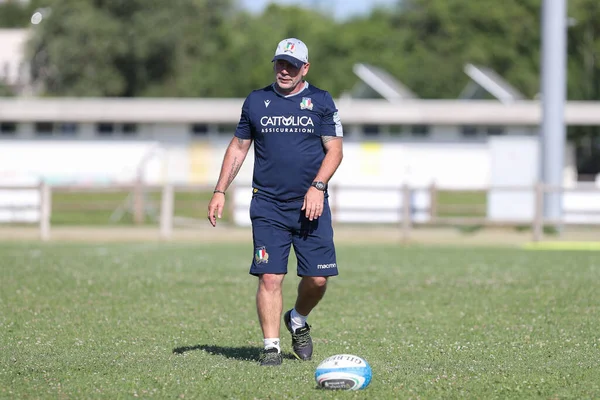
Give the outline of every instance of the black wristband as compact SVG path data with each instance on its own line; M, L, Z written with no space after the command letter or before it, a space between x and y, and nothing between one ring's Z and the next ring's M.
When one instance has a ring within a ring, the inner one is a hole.
M220 193L224 195L226 194L224 193L226 192L222 191L216 189L212 192L215 193Z

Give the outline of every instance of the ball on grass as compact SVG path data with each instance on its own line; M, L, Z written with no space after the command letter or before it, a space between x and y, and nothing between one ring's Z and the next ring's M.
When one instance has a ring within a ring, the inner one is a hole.
M371 380L372 374L371 368L367 361L358 356L349 354L339 354L328 357L318 365L315 373L315 377L318 387L325 389L342 390L356 390L365 389L369 384Z

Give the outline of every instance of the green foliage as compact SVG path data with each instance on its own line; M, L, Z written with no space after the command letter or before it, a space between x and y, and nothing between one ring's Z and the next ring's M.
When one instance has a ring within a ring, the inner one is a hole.
M290 357L291 339L283 327L280 335L285 358L281 368L260 368L255 361L263 342L255 311L256 278L247 275L252 249L250 242L235 245L201 244L0 244L0 307L0 397L10 399L40 398L281 399L418 399L599 399L600 387L597 371L600 292L596 289L600 274L597 254L582 252L531 252L511 249L449 248L400 248L396 246L340 246L337 253L342 275L331 280L326 296L310 317L315 348L313 361L300 362ZM345 393L316 390L314 368L325 357L340 353L353 353L365 358L372 366L373 382L364 392ZM291 272L284 282L284 308L292 307L298 278Z
M395 69L396 73L424 98L456 98L468 81L468 77L463 72L463 66L469 62L484 65L493 68L531 98L538 92L539 41L540 29L538 13L540 4L540 0L508 0L503 2L501 7L495 7L492 1L446 0L407 0L399 13L394 18L396 27L406 33L399 52L405 55Z
M83 225L92 226L123 225L134 225L133 214L133 194L128 191L104 193L85 193L68 191L70 192L53 192L52 197L52 209L51 222L52 226L79 226ZM174 216L205 222L208 204L212 196L212 192L176 192L174 199ZM161 193L156 191L152 192L148 191L144 195L145 224L158 224L160 209ZM220 223L229 223L232 217L228 209Z
M132 214L133 210L131 201L132 193L128 191L119 191L107 193L83 192L72 191L66 192L56 192L52 193L52 209L51 222L52 226L74 226L86 225L91 226L114 225L129 225L133 224ZM487 196L485 192L470 192L438 191L436 205L437 217L450 217L483 218L486 213ZM212 195L212 191L188 192L175 192L174 216L193 219L205 222L207 208ZM157 224L162 194L158 191L146 191L144 199L146 208L148 212L145 224ZM126 211L121 219L117 221L111 221L111 214L124 206ZM232 215L227 208L220 223L231 223Z
M600 2L585 0L569 0L569 13L571 24L568 30L568 97L572 99L593 100L600 101L600 28L597 22L600 18ZM600 169L600 130L598 126L581 127L569 127L569 137L579 147L578 162L578 171L582 174L595 175Z
M8 2L10 3L0 4L0 26L3 28L12 28L19 27L25 25L31 15L29 14L27 9L18 3Z
M30 24L31 17L37 8L44 6L45 2L41 0L31 0L25 4L17 1L0 2L0 28L19 28L28 27Z
M0 97L10 97L14 96L14 94L10 87L5 84L1 81L0 82Z
M569 82L568 90L570 98L600 100L600 26L596 23L600 17L600 2L585 0L570 0L569 5L569 13L572 23L568 31L568 60Z
M385 68L423 98L456 98L469 79L463 72L464 63L472 62L493 68L531 99L539 93L541 0L505 0L500 8L495 0L400 0L395 11L374 10L370 15L338 22L326 14L298 6L271 5L260 15L252 15L236 9L234 0L180 0L169 2L158 0L50 0L51 15L36 27L31 54L34 77L43 82L48 95L103 96L157 96L242 97L272 81L271 59L276 43L284 37L298 36L310 47L311 70L308 78L312 83L330 90L335 97L351 88L357 79L351 71L355 62L366 62ZM576 23L568 28L569 42L569 71L568 92L571 99L600 100L600 67L597 61L600 50L600 4L595 0L571 0L569 4L569 15Z
M55 0L50 7L52 13L38 28L30 45L33 77L43 82L49 94L61 96L111 96L178 95L177 91L170 89L189 57L205 61L218 49L213 27L223 25L217 16L230 8L230 1L186 0L167 2L156 0L131 0L126 2L115 0L94 1L90 0L67 1ZM168 88L162 91L156 87ZM193 42L201 44L194 47Z

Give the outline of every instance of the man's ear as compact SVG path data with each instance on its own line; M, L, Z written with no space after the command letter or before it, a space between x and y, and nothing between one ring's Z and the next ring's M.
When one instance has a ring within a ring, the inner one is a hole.
M310 67L310 63L306 63L302 68L302 76L306 76L308 72Z

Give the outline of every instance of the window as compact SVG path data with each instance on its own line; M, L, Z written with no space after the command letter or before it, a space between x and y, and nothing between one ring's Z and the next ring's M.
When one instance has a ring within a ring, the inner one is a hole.
M389 131L390 135L395 136L401 136L404 130L404 126L402 125L390 125L389 127Z
M425 125L414 125L411 130L413 135L413 136L417 136L422 137L428 136L429 132L429 126Z
M109 136L113 134L114 132L114 124L112 123L98 123L96 127L97 134L101 136Z
M380 133L380 129L379 125L364 125L363 128L363 132L365 136L376 136Z
M68 137L70 136L74 136L78 133L79 129L79 124L72 122L54 122L42 121L40 122L36 122L34 126L35 133L37 136L48 137L52 136L59 137L64 136Z
M467 137L474 137L478 135L478 129L476 126L468 125L467 126L463 126L461 129L462 136Z
M133 136L137 135L138 129L137 124L133 123L123 123L103 122L96 124L96 131L98 136L102 136L107 137L116 135L125 136Z
M497 136L504 135L505 131L503 126L488 126L487 129L487 134L490 136Z
M108 136L113 134L115 130L115 125L110 123L104 122L100 122L102 123L96 124L96 133L97 131L99 135L104 135Z
M14 122L1 122L0 125L0 135L15 135L17 130L17 124Z
M65 136L74 136L77 134L78 130L78 125L77 123L67 122L68 123L63 123L59 124L58 129L58 133L59 133Z
M203 136L207 134L208 132L208 126L205 124L196 123L191 125L191 134L194 136Z
M54 130L54 124L51 122L38 122L36 123L35 124L35 131L36 135L41 136L51 136Z
M237 128L237 125L224 124L222 125L218 125L217 129L220 134L224 134L233 135L235 132Z
M122 126L122 131L123 135L130 136L135 136L137 133L137 124L131 123L124 123Z

